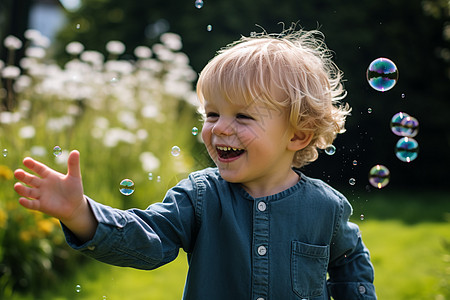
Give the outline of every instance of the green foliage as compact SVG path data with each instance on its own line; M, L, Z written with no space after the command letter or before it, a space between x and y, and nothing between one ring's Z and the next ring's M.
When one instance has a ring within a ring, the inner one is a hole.
M189 172L207 164L205 150L199 151L201 145L191 132L194 126L200 128L201 123L194 106L195 94L191 86L196 76L187 63L187 57L176 49L182 47L178 35L169 33L161 37L162 43L155 47L153 57L149 48L141 48L136 61L116 60L122 44L117 42L107 45L110 53L106 60L96 52L83 50L81 45L71 44L68 49L74 57L62 68L41 56L28 56L22 61L23 73L17 77L6 78L15 88L14 110L0 112L0 200L0 298L9 297L13 291L30 291L37 294L55 283L59 276L72 269L80 260L80 256L69 251L57 220L26 210L18 205L17 196L13 190L13 170L22 166L21 161L25 156L31 156L65 174L67 155L72 148L80 151L85 194L108 205L121 208L137 207L144 208L154 202L162 200L167 188L175 184ZM135 191L130 197L119 194L119 183L125 177L135 182ZM178 156L171 155L171 148L176 145L182 150ZM52 149L57 145L63 149L61 156L55 156Z

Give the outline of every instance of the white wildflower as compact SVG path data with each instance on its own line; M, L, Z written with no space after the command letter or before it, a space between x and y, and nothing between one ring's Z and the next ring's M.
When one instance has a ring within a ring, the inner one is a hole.
M29 40L32 41L40 38L41 37L41 33L37 30L33 29L29 29L24 32L24 37Z
M119 128L115 127L115 128L108 129L106 133L105 134L103 142L106 147L112 148L118 145L119 142L124 142L130 144L132 144L136 142L136 138L134 134L132 132Z
M150 48L145 46L139 46L135 48L134 53L139 59L143 59L150 58L152 54L152 52Z
M158 158L154 156L154 154L150 152L144 152L140 154L139 158L141 162L143 170L147 172L151 172L157 170L160 166L160 162Z
M47 153L47 151L45 147L41 146L32 146L30 150L32 156L42 157L46 155Z
M4 46L9 49L12 50L16 50L21 48L22 46L22 41L16 37L12 35L10 35L6 37L4 41Z
M0 113L0 123L3 124L11 124L19 122L21 118L20 113L16 112L3 111L1 112Z
M69 116L61 116L63 117L55 118L48 118L46 126L47 130L55 132L60 132L74 124L74 120L73 117Z
M3 69L1 74L3 78L10 79L14 79L18 77L19 77L20 73L20 69L18 67L9 65L11 66L7 66Z
M173 33L165 33L161 35L160 39L164 45L166 45L169 49L177 51L181 49L182 47L181 37L177 34Z
M79 55L82 51L83 53L84 48L83 44L82 44L79 42L75 41L68 44L67 44L65 49L68 54L73 55Z
M24 91L31 86L32 82L32 78L27 75L20 75L22 76L18 77L14 84L14 91L18 93L20 93Z
M161 44L154 44L152 48L158 59L162 61L171 61L174 59L175 55L175 54L163 45Z
M124 74L130 74L133 70L133 65L127 61L123 61L117 60L119 61L114 60L110 60L105 63L105 69L110 72L116 72Z
M28 57L37 58L35 59L40 59L44 58L46 53L44 49L40 47L28 47L25 52L25 55Z
M157 73L158 72L162 71L163 67L163 66L159 61L152 59L147 59L140 61L139 64L141 68L149 70Z
M100 65L102 64L104 60L104 55L97 51L85 51L83 52L82 52L80 57L83 61L91 63L94 65Z
M55 156L55 162L61 165L66 165L68 160L69 155L69 151L63 150L62 151L61 155Z
M148 138L148 134L147 130L143 129L139 129L136 133L136 137L140 140L146 140Z
M125 51L125 46L122 42L115 40L111 40L113 41L109 41L106 45L106 49L109 53L117 55L123 54Z
M120 122L129 129L136 129L138 126L138 122L133 112L129 111L120 111L117 117Z
M36 133L36 131L34 127L30 125L22 127L19 131L19 136L24 139L30 139L34 137Z
M158 116L159 112L158 108L154 105L147 105L142 108L141 113L143 117L148 118L150 119L155 118Z

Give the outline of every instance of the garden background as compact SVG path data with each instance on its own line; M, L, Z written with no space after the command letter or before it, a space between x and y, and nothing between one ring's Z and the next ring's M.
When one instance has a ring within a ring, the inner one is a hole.
M353 109L345 134L337 136L335 155L321 154L319 160L304 169L306 174L322 179L344 192L354 207L353 221L359 225L375 266L377 294L383 300L417 299L450 300L450 189L447 182L450 159L450 83L450 5L448 1L429 0L347 1L242 0L197 2L191 1L144 1L82 0L78 8L64 11L66 22L52 41L35 30L28 30L27 12L37 0L1 0L0 5L0 151L0 299L181 299L187 265L185 255L165 267L149 272L107 266L82 257L66 246L57 221L39 214L26 211L17 204L12 171L21 166L22 157L31 155L64 173L68 150L80 149L85 193L103 203L120 208L145 207L162 198L166 190L191 171L211 165L198 134L202 123L196 112L194 90L197 74L218 49L244 35L264 31L278 33L295 21L307 30L320 28L346 78L347 100ZM400 111L408 113L419 120L419 156L409 164L398 160L393 151L397 138L388 126L393 115ZM366 68L377 57L387 57L397 64L400 79L392 91L376 92L366 82ZM391 173L390 183L382 189L372 188L367 179L370 167L377 164L387 165ZM135 182L135 192L128 197L119 193L119 182L127 177ZM61 155L53 155L55 145L62 148Z

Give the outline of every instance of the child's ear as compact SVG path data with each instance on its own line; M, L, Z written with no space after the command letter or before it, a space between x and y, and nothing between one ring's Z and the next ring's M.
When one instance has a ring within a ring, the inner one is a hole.
M295 151L301 150L302 149L309 145L313 137L313 133L309 132L301 131L295 131L288 144L288 150Z

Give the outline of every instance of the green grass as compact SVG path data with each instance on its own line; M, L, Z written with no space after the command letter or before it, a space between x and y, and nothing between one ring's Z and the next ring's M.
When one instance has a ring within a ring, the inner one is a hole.
M400 193L383 191L360 197L348 197L356 210L351 220L360 226L364 242L370 250L371 258L375 268L375 282L378 298L382 300L439 300L450 299L450 248L449 203L447 194L407 193ZM148 300L164 300L181 299L187 269L186 256L180 253L179 258L173 262L156 270L144 271L110 266L93 261L75 270L72 277L62 280L60 285L51 290L44 291L40 297L29 295L15 295L12 300L34 299L57 300L85 299L90 300L117 299ZM76 284L80 284L82 290L78 294L75 290ZM360 221L359 214L365 213L365 219Z

